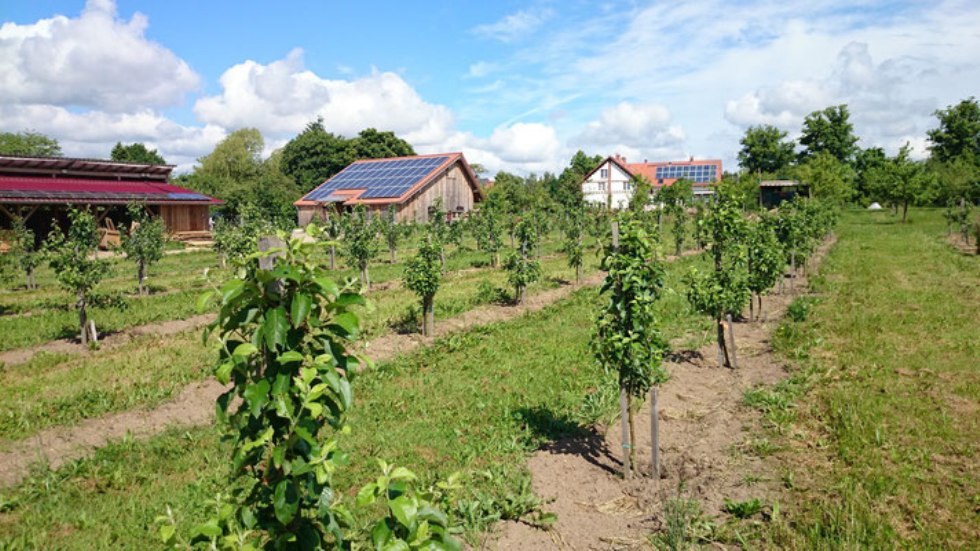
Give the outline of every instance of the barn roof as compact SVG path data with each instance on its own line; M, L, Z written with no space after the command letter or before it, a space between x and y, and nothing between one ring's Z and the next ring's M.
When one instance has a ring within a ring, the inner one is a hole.
M221 201L185 188L158 181L123 179L74 178L69 177L4 175L0 174L0 203L39 204L78 203L103 204L125 204L131 202L141 202L152 205L167 204L223 204Z
M482 194L477 178L461 153L447 153L378 159L359 160L351 164L302 197L295 205L299 206L327 203L362 204L394 204L406 202L456 164L461 162L465 177L476 195Z
M0 156L0 173L10 174L19 173L38 175L43 174L69 176L112 177L127 177L133 179L150 179L167 181L175 165L162 165L83 158L57 157Z

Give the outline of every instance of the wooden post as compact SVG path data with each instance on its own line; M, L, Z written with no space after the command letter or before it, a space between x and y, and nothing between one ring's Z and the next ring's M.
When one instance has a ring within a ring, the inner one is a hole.
M630 432L628 424L629 413L628 408L627 392L625 388L621 388L620 395L621 423L623 458L623 473L625 479L632 479L632 470L630 458L631 447L630 436Z
M258 239L258 251L264 252L268 250L285 246L284 242L276 236L263 236ZM278 258L282 256L282 252L277 252L272 254L259 257L259 268L263 270L270 270L274 269L275 263ZM282 281L276 281L271 283L267 291L279 293L282 289Z
M790 292L792 295L795 291L796 266L795 257L795 248L791 253L791 271L790 288Z
M95 324L93 319L89 319L89 333L91 340L91 342L98 343L98 336Z
M733 318L731 314L726 314L726 320L728 325L729 341L729 345L726 345L726 351L730 346L730 352L731 368L736 369L737 367L736 347L734 338L733 323Z
M650 392L651 424L652 467L651 472L652 476L657 481L660 477L659 432L658 405L658 392L656 386L651 386Z

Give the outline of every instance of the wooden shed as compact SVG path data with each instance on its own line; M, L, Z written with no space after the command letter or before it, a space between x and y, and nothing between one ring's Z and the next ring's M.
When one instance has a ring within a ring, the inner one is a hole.
M450 219L460 218L473 209L475 204L484 198L477 178L462 153L438 154L356 161L308 193L295 203L299 225L304 226L314 218L321 219L330 212L349 210L357 205L364 205L375 213L386 210L393 204L396 209L396 221L427 222L435 208L437 198L441 198L442 208Z
M222 204L220 200L168 183L173 166L122 162L92 159L0 156L0 228L10 228L13 216L22 216L38 238L45 236L55 227L66 227L68 206L94 208L98 213L100 224L108 227L129 223L126 207L129 203L142 203L150 212L161 217L169 234L174 238L205 237L210 235L209 220L210 207Z

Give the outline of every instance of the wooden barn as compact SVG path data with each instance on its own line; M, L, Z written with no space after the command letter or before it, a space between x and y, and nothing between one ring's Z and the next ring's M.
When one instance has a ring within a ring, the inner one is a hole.
M428 222L438 197L442 200L442 208L450 219L460 218L473 209L475 204L483 199L478 179L461 153L440 154L356 161L308 193L294 204L298 209L298 224L303 227L314 218L322 219L331 212L343 212L363 203L374 215L395 205L397 221Z
M98 214L100 226L106 229L128 224L127 204L140 203L154 214L161 217L169 234L176 239L210 236L209 213L211 207L223 203L219 200L168 183L173 166L123 162L91 159L0 156L0 229L9 230L14 216L22 216L39 240L56 227L66 227L68 206L94 209Z

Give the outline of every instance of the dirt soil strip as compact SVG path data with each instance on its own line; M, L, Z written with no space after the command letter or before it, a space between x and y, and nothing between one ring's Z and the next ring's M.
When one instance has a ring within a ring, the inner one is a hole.
M697 500L708 517L720 515L725 497L737 502L778 492L779 476L767 469L762 460L748 453L741 453L754 427L758 427L760 415L742 405L744 391L755 386L773 384L787 377L785 363L774 355L769 340L793 297L806 293L806 280L800 272L793 296L788 292L765 297L761 321L735 323L738 370L718 367L715 341L697 351L678 351L666 365L671 378L661 387L658 398L662 473L659 481L648 475L625 482L621 475L622 443L618 420L608 428L594 427L586 435L555 441L534 454L528 462L534 493L545 501L544 510L557 513L557 521L550 531L514 521L504 522L497 533L488 535L481 548L508 550L541 549L649 549L648 536L664 527L663 506L665 500L680 496ZM637 460L642 473L651 473L650 413L648 400L636 418L638 439ZM834 243L830 240L819 249L811 264L816 267ZM746 484L747 476L760 482Z
M157 335L164 336L173 335L184 331L201 328L213 320L214 316L210 314L204 314L180 320L173 320L133 327L100 337L98 350L109 350L121 346L136 337L144 335ZM35 346L10 350L0 353L0 364L13 365L28 362L37 354L41 352L75 354L81 355L93 353L89 348L69 339L60 339Z

